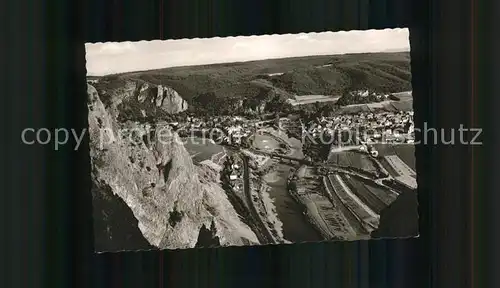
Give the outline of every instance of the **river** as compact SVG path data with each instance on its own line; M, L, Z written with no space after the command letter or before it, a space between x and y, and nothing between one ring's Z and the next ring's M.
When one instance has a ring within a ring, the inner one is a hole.
M218 145L209 139L208 138L192 137L182 138L184 146L192 157L194 164L210 159L214 155L225 151L222 146Z
M283 224L283 232L285 239L294 243L301 242L320 241L324 240L317 230L309 223L303 214L304 210L303 206L295 201L288 192L286 185L287 178L293 167L283 164L276 164L276 169L264 176L264 179L271 188L269 193L274 202L277 212L279 218ZM300 141L296 139L287 139L285 140L293 145L291 156L296 157L303 157L303 156L300 146ZM266 137L265 140L266 146L278 146L278 142L273 139L277 143L271 143L270 137Z

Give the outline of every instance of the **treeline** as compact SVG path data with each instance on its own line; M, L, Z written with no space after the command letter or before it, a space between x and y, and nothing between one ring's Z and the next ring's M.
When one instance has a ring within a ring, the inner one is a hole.
M328 133L324 133L321 137L314 137L314 139L310 139L306 136L302 148L303 152L305 156L310 158L314 162L323 162L328 159L332 143L334 139L332 135Z
M384 100L384 98L383 97L379 97L375 94L371 94L367 96L363 96L355 93L348 93L350 92L346 93L338 100L336 104L339 106L344 106L356 104L364 104L380 102Z
M221 115L229 116L233 115L246 116L256 116L268 113L291 113L296 112L291 104L287 102L285 98L278 95L270 96L263 92L258 94L253 97L241 100L239 97L223 98L217 97L213 91L195 96L191 101L189 112L194 115L205 116L223 116Z

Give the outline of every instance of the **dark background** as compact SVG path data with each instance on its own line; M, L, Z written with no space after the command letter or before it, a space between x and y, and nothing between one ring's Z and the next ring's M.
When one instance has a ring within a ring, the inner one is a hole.
M487 103L492 75L482 68L493 60L488 52L495 47L484 44L488 33L497 26L484 24L488 12L495 11L480 1L441 0L437 1L311 0L225 1L221 0L177 1L63 1L40 3L9 2L2 7L2 46L8 46L1 63L3 98L1 118L3 156L1 190L4 195L1 220L2 259L5 263L0 270L0 287L324 287L498 287L495 282L486 284L487 274L495 265L481 264L488 254L492 259L497 253L491 211L496 213L491 174L498 173L492 164L498 153L486 155L485 150L498 146L489 124L495 123L490 117L496 104ZM304 244L295 245L154 252L135 252L95 255L93 251L88 145L87 138L78 151L72 151L73 145L68 145L55 152L52 146L20 145L20 133L24 128L59 127L83 129L87 124L84 42L126 41L220 36L253 35L384 28L409 27L410 31L415 119L418 128L425 120L431 128L484 127L483 140L486 144L480 147L450 146L417 146L417 171L419 179L420 239Z

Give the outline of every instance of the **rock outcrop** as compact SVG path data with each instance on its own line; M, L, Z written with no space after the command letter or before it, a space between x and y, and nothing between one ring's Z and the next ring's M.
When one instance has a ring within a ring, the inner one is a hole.
M156 86L156 97L152 88L143 86L138 89L129 83L114 92L120 90L129 94L117 99L108 99L108 108L104 105L96 89L88 84L90 150L94 187L106 187L129 207L137 222L137 227L148 243L156 247L172 249L196 247L200 229L212 226L221 245L241 245L249 243L258 244L257 238L250 228L242 222L214 177L211 180L205 170L210 168L196 166L192 161L179 136L164 123L157 123L153 134L152 124L142 124L121 118L119 105L132 100L142 103L153 100L154 105L168 111L173 111L178 108L169 108L167 103L179 103L177 94L161 86ZM123 250L122 246L113 250ZM94 189L95 194L100 189Z
M121 121L130 120L135 120L147 117L158 117L163 115L179 113L188 110L188 104L175 90L170 87L162 85L157 85L139 80L124 79L115 79L108 81L104 80L94 84L101 95L103 101L110 113Z
M131 250L150 250L155 248L144 237L138 227L138 222L130 209L121 198L113 193L109 186L98 183L93 183L92 192L93 199L94 239L95 250L102 251Z

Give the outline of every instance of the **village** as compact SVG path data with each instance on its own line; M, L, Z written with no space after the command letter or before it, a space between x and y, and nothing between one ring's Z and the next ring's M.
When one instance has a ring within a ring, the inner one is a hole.
M356 132L357 137L362 143L371 144L382 142L385 143L406 143L410 144L414 143L414 134L413 111L407 111L389 112L385 111L380 113L372 112L362 112L355 114L348 114L331 117L322 117L315 120L311 121L304 125L304 129L314 137L318 137L324 132L334 135L338 132L347 131Z
M297 223L300 219L288 219L287 212L290 208L270 200L269 195L281 195L282 199L289 199L301 207L307 207L307 223L301 224L302 230L311 225L321 232L322 237L344 239L355 237L365 237L377 224L378 215L383 207L387 207L396 197L395 185L399 183L413 190L416 183L412 169L402 170L406 167L397 156L387 156L383 153L379 160L377 144L412 144L414 140L413 111L389 111L378 110L355 113L316 117L306 122L295 114L280 118L277 114L266 119L232 116L200 117L186 116L184 121L169 123L183 137L209 138L225 148L227 156L221 165L224 186L233 203L240 203L238 211L250 218L262 241L266 243L282 243L296 240L289 234L286 240L283 234L283 229L293 230L291 223ZM308 149L318 149L304 145L304 133L308 133L314 138L325 134L336 135L344 132L355 136L356 143L345 143L345 150L336 150L335 145L330 145L328 155L338 155L350 158L348 162L362 159L361 163L350 166L342 166L342 162L336 162L328 157L315 164L307 164L314 162L308 155ZM276 177L276 170L284 167L293 167L286 174L291 177L279 187L271 185ZM302 170L317 166L316 176L299 176L293 170L300 166ZM350 203L344 212L330 207L327 203L341 207L340 202ZM303 143L294 148L287 144L290 136ZM369 167L386 173L372 175ZM296 208L295 213L300 216L303 208ZM289 185L296 185L297 191L292 191ZM354 219L360 215L364 217L362 221ZM292 150L299 154L290 157ZM376 169L370 163L379 163ZM392 167L398 171L391 173ZM276 217L280 213L281 221ZM302 232L309 235L314 232ZM351 210L358 211L352 215Z
M357 145L361 144L390 143L401 143L414 144L414 134L413 111L400 111L394 112L388 111L361 112L354 114L345 114L329 117L322 116L305 123L293 115L286 117L278 117L270 120L254 119L238 116L194 117L187 116L183 121L171 122L170 125L178 132L181 137L188 137L193 136L213 139L220 144L239 146L245 146L246 140L258 130L270 126L287 130L291 127L296 127L313 137L318 137L325 133L336 136L338 132L348 131L354 132L359 143L351 143Z

